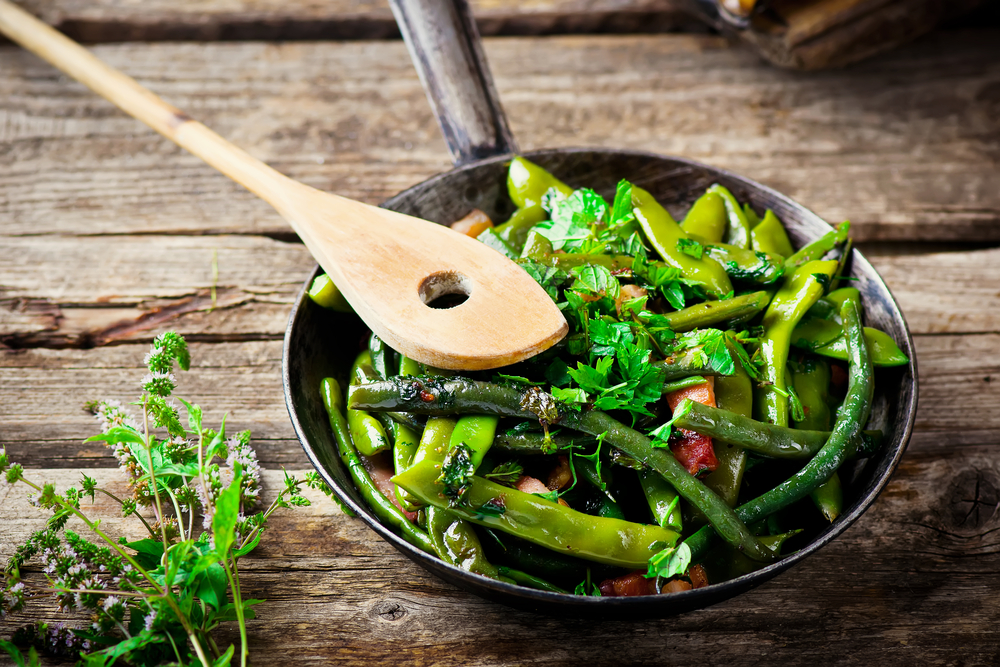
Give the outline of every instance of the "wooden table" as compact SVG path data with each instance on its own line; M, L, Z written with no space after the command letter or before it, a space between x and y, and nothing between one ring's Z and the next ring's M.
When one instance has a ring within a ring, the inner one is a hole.
M887 490L866 515L831 546L765 586L715 607L669 620L597 623L538 617L482 601L443 583L403 558L362 525L322 500L303 510L276 515L259 551L247 561L249 594L268 600L249 627L255 664L375 664L382 661L464 665L529 663L576 664L666 663L790 664L982 664L1000 661L1000 435L1000 174L1000 30L995 26L969 26L935 33L908 47L849 69L808 75L776 70L721 38L705 34L498 37L485 42L498 88L522 148L571 145L622 146L680 155L730 168L783 191L833 222L850 217L856 238L889 284L907 316L919 352L921 408L910 447ZM108 450L81 441L99 429L80 404L101 397L132 400L149 340L162 330L177 329L192 342L193 369L181 377L180 394L205 404L213 421L227 411L231 428L249 428L269 479L309 466L287 420L279 379L281 341L290 304L314 263L269 207L33 57L7 45L0 50L0 441L36 478L71 484L82 469L121 487ZM137 42L96 45L97 54L285 173L318 187L375 203L449 166L447 154L402 42L391 41ZM0 555L6 555L45 519L8 487L0 485ZM100 38L128 37L128 3L106 2ZM205 12L202 27L221 37L239 23L230 14ZM111 531L139 536L100 502L95 510ZM303 16L320 4L302 1Z

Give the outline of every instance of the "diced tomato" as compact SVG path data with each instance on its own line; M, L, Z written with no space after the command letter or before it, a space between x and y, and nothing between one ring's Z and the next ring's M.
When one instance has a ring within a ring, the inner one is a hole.
M486 213L478 209L474 209L464 217L450 225L451 229L471 237L475 238L484 231L494 226L492 221Z
M410 522L416 522L416 513L403 510L395 491L397 486L390 480L394 475L394 470L388 453L385 452L369 457L359 453L359 457L372 480L381 493L403 512Z
M687 470L691 474L696 476L705 473L714 471L718 466L711 437L682 429L677 429L677 435L671 436L670 449L674 456ZM666 395L666 399L672 411L676 410L680 403L686 398L696 402L715 407L714 378L709 376L704 383L677 390Z
M652 595L656 593L655 584L655 579L646 579L643 571L637 570L622 576L602 581L599 586L602 596L615 597L635 596Z

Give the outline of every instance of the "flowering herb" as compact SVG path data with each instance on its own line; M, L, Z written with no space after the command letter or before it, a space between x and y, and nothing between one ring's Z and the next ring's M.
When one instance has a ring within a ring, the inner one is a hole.
M247 430L227 438L224 419L217 431L203 424L201 407L180 399L188 424L181 424L180 408L171 395L178 382L173 374L174 364L187 371L190 362L186 343L180 335L170 332L158 336L145 360L148 373L142 380L143 395L128 407L114 400L89 403L103 431L87 441L104 441L114 454L132 492L122 499L100 487L94 479L84 475L79 486L58 493L54 485L34 481L0 449L0 470L8 483L29 487L32 503L53 513L45 528L32 534L6 563L0 595L0 618L23 610L30 601L54 599L61 610L90 611L92 622L81 629L37 623L14 634L15 643L32 645L28 660L34 660L36 648L59 656L79 658L82 665L109 665L120 659L138 665L174 664L229 665L238 651L240 664L245 665L248 654L246 620L255 617L254 606L264 601L243 597L238 560L257 547L271 514L279 508L310 504L300 493L303 485L329 492L314 472L302 481L286 473L284 487L268 508L258 508L262 473ZM119 503L123 517L133 516L143 524L148 536L135 542L113 538L83 511L82 501L99 493ZM231 621L238 624L241 645L222 650L216 643L216 629ZM45 584L23 578L21 570L30 561L40 562ZM77 518L98 538L94 543L65 527L71 517ZM18 663L25 660L13 642L0 642L0 646Z

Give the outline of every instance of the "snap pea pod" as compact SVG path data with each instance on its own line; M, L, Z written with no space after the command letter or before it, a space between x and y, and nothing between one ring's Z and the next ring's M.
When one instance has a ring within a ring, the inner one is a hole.
M809 262L818 260L831 251L846 242L850 226L849 221L845 221L835 229L807 245L785 259L786 274L790 274L799 267Z
M792 331L806 312L823 294L826 285L819 277L827 279L836 271L837 261L814 261L803 265L785 282L772 299L762 321L764 332L759 344L760 356L763 362L761 373L763 382L754 395L754 411L759 420L782 426L788 425L788 403L786 379L786 368Z
M829 364L824 360L811 358L801 363L790 363L789 368L793 385L803 410L802 420L793 419L794 428L801 429L825 431L830 428L831 420L829 389L831 376ZM842 512L843 496L839 477L836 471L830 479L809 495L823 516L831 523Z
M352 387L349 399L350 406L369 410L400 409L428 414L457 413L493 414L531 419L543 418L553 423L596 436L604 436L607 443L655 470L671 483L681 496L704 513L727 542L758 561L772 558L771 552L761 545L725 502L692 475L666 450L653 447L650 439L598 410L560 413L558 403L550 395L535 388L523 391L493 384L461 379L442 380L438 378L395 378L391 380Z
M681 509L678 501L679 497L676 491L661 475L650 469L642 469L638 474L642 488L654 520L658 525L680 532L682 528L682 522Z
M321 383L321 394L331 427L337 443L339 456L347 469L357 489L366 503L380 521L398 530L403 538L415 546L429 553L436 553L427 534L408 520L404 514L387 498L377 488L360 459L351 438L346 418L344 414L344 398L339 384L334 378L326 378Z
M634 523L616 519L590 516L538 496L500 485L478 476L471 476L462 502L449 506L449 499L441 494L441 487L436 482L440 474L440 465L427 459L392 479L427 504L446 508L460 518L486 527L503 531L564 554L611 565L632 568L645 567L651 554L650 547L660 541L671 546L679 538L677 533L660 527Z
M463 520L447 509L430 505L427 509L427 526L428 534L436 552L443 561L466 571L495 579L501 579L498 568L488 561L479 538L471 524ZM502 579L513 583L513 579L504 577Z
M829 438L831 432L797 429L783 427L751 419L731 411L711 407L692 401L686 401L679 405L674 426L709 436L722 442L733 444L768 458L785 459L808 459L817 453ZM881 442L882 435L881 431L863 431L852 445L858 456L867 456L876 451Z
M833 321L814 318L802 323L795 328L791 335L791 344L796 347L808 350L825 357L846 360L848 355L846 342L842 326ZM870 327L864 327L864 335L871 352L873 364L877 367L893 367L908 364L909 359L890 336L881 330Z
M742 208L730 191L720 184L715 184L708 188L706 192L718 194L722 199L726 209L727 225L723 241L731 245L746 249L750 247L750 226Z
M738 516L750 525L802 499L828 479L848 457L870 415L874 393L873 368L862 328L859 301L850 297L844 304L840 313L847 333L849 353L849 378L847 394L838 414L836 422L828 440L812 459L788 480L737 509ZM696 562L703 557L711 539L712 531L703 528L684 541L692 551L692 561Z
M494 415L464 415L458 419L451 435L451 449L462 443L469 448L471 455L471 460L474 468L478 468L486 454L493 444L499 418Z
M690 306L678 311L665 314L671 328L675 332L680 333L729 321L749 319L767 307L770 297L764 290L752 293L714 301L708 301Z
M706 485L714 491L732 508L736 504L746 466L746 452L741 446L731 443L715 441L713 447L718 463L716 470L711 472L704 480ZM733 376L716 377L714 388L717 406L747 418L752 414L753 387L751 379L741 364L736 362ZM734 342L730 338L727 342L732 355Z
M682 229L687 233L703 239L708 243L716 243L721 242L726 231L728 220L725 202L718 193L709 191L704 194L692 205L681 224Z
M372 456L390 448L391 444L387 436L383 425L379 419L365 411L348 408L346 418L353 442L358 451L365 456ZM369 352L365 349L356 359L350 373L351 382L352 386L357 385L363 378L367 378L365 366L370 366L371 357Z
M772 256L784 259L793 255L794 251L783 224L769 208L765 213L764 217L757 225L752 227L751 234L752 247L756 251L762 252Z
M431 460L439 463L443 461L447 454L451 445L451 437L455 428L456 420L448 417L433 417L428 420L419 442L410 463L406 468L426 460ZM403 507L409 511L415 511L423 506L422 502L397 484L396 493Z
M760 224L761 219L753 208L748 202L743 205L743 211L752 231L756 226Z
M343 295L326 273L316 276L308 291L308 295L312 301L325 308L346 313L353 312L352 308Z
M425 423L409 424L397 420L393 431L393 453L394 473L399 474L405 470L411 465L422 438ZM398 375L405 376L419 374L421 371L419 363L403 355L399 355ZM412 511L419 508L419 503L396 485L395 492L401 506ZM413 419L413 414L393 412L389 414L396 420L397 416Z
M500 566L497 568L500 576L514 581L513 582L523 586L540 590L564 594L568 594L569 592L541 578L531 574L505 566Z
M646 191L633 185L632 192L633 212L646 237L665 263L680 270L685 277L703 285L706 292L716 298L721 298L732 290L731 281L721 265L709 257L696 258L678 250L678 240L691 240L665 209Z
M749 250L732 245L719 243L710 245L705 247L705 254L719 263L733 281L750 282L761 285L767 285L773 283L783 276L785 271L783 263L762 252Z
M518 209L507 222L497 226L495 230L499 237L516 249L520 249L524 245L525 239L531 227L545 219L547 215L541 205L543 195L552 187L568 197L574 190L539 166L521 157L515 157L508 170L507 185L509 196Z

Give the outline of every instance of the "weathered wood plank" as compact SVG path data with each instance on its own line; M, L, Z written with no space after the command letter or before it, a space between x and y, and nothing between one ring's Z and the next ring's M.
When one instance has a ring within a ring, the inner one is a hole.
M600 623L534 616L485 602L439 581L399 555L356 520L346 518L330 503L321 500L309 508L276 514L258 552L243 561L247 594L267 600L249 626L255 662L310 664L370 664L381 661L408 664L483 665L540 663L558 665L660 663L668 650L671 662L750 665L780 661L792 664L829 664L864 665L872 662L931 665L992 664L1000 657L1000 637L986 630L1000 621L1000 552L996 538L1000 472L992 446L908 453L886 491L867 514L838 540L797 567L760 588L708 609L666 620ZM44 522L44 516L6 488L0 491L0 554L9 554L15 543ZM94 512L109 533L140 537L139 530L113 515L113 507L102 500ZM76 483L78 475L68 470L30 470L30 475L63 484ZM117 479L115 471L94 471L100 482ZM272 494L278 474L269 473L265 479ZM16 627L10 620L0 623L0 635ZM58 617L37 612L28 619Z
M83 439L98 432L96 422L82 407L85 402L98 399L134 400L144 369L141 361L147 349L146 345L121 345L89 350L7 350L0 352L0 405L4 405L4 426L0 436L0 443L27 466L45 468L114 466L114 460L101 444L83 443ZM217 423L225 413L230 430L252 429L261 461L267 466L308 465L288 420L280 382L280 341L192 344L192 371L179 374L178 395L204 406L208 423ZM994 353L1000 343L1000 334L954 336L919 336L916 341L920 380L920 406L910 450L920 452L993 444L1000 426L1000 361Z
M150 338L172 328L195 340L280 339L283 335L290 308L314 264L304 246L260 236L77 236L47 235L0 238L0 342L12 347L88 347ZM871 258L896 296L915 334L1000 332L1000 249L922 254L897 254L877 249ZM214 306L210 295L213 283L217 286ZM213 280L213 260L218 268L218 280Z
M375 39L398 38L399 33L386 0L335 0L324 2L313 0L183 0L176 2L148 0L138 3L127 0L59 0L51 1L27 0L21 4L44 20L77 39L92 43L130 41L192 40L201 41L232 40L298 40ZM693 18L681 0L470 0L481 33L485 35L534 35L560 33L619 32L638 33L662 32L681 29L705 31L704 23Z
M486 40L499 90L522 148L573 145L631 147L687 156L745 173L792 196L830 220L853 219L858 240L1000 240L1000 195L994 174L1000 149L1000 70L995 29L943 33L845 71L807 76L770 69L716 37L685 35ZM97 47L98 54L288 174L314 185L366 201L378 201L448 166L443 144L401 42L354 42L335 44L134 44ZM288 233L268 207L23 52L5 48L0 63L0 212L4 234L97 233Z

